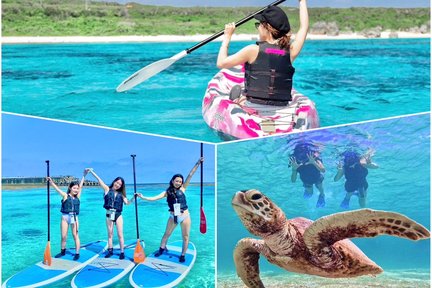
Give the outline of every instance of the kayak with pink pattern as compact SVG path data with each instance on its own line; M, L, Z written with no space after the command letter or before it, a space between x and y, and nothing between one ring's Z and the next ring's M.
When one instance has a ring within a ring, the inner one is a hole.
M244 139L291 132L302 131L313 128L319 128L319 120L315 105L309 98L292 89L292 99L287 106L279 106L255 105L251 102L246 105L239 105L230 100L230 92L233 86L238 85L243 89L244 85L244 69L241 65L232 68L220 70L212 79L209 83L202 104L202 112L205 122L213 129L226 136L236 139Z

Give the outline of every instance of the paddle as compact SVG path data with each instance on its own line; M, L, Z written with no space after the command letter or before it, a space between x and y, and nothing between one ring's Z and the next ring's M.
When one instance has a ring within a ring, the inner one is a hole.
M203 207L203 161L200 166L200 186L201 190L200 195L200 232L203 234L205 234L207 229L206 220L206 218ZM203 156L203 144L202 142L200 146L201 150L201 159Z
M50 184L48 180L47 181L47 200L48 228L48 237L46 247L44 253L43 259L43 263L46 265L51 266L52 262L51 252L50 243ZM47 177L50 177L50 173L49 160L46 160L47 170Z
M153 76L166 69L174 63L189 54L195 50L217 38L224 34L224 29L191 47L175 55L170 58L163 59L150 64L141 69L130 76L121 83L116 89L117 92L123 92L128 90L132 88ZM238 21L234 24L237 27L245 23L251 19L256 15L262 12L266 9L271 6L275 6L285 1L286 0L278 0Z
M135 159L136 155L131 155L133 163L133 170L134 190L134 199L135 205L136 223L137 241L134 253L134 262L138 264L144 262L145 258L145 253L143 247L141 246L139 233L138 216L137 194L136 187L136 180L135 163Z

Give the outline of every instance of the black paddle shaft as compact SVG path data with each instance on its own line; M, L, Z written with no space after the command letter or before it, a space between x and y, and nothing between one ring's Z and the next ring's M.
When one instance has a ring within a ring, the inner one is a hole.
M47 178L47 215L48 233L48 241L50 241L50 184ZM49 160L46 160L47 170L47 177L50 177L50 171Z
M200 207L203 207L203 162L201 162L200 169L200 202ZM201 143L200 146L200 155L201 157L200 162L203 156L203 143Z
M274 6L276 6L286 1L287 0L279 0L272 3L265 7L264 7L257 11L249 15L235 23L236 28L237 27L245 23L251 19L256 15L262 12L269 7ZM198 43L192 47L188 49L185 50L188 54L199 48L204 45L210 42L224 34L224 30L222 30L217 33Z
M134 197L135 207L136 221L136 225L137 239L140 239L139 232L138 215L137 195L136 186L136 180L135 163L135 159L136 155L134 154L132 155L131 155L133 163L133 172L134 190Z

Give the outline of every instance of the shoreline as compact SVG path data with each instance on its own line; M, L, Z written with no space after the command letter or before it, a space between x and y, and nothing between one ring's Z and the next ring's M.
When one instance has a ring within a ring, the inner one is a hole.
M25 184L3 184L1 185L1 189L2 191L6 190L10 190L14 191L19 190L24 190L36 188L45 188L47 184L42 184L38 183L32 184L29 183ZM137 183L138 186L162 186L164 187L168 185L165 183ZM208 186L215 186L215 184L213 183L203 183L203 186L207 187ZM85 188L94 187L99 187L99 185L84 185ZM200 183L190 183L190 186L200 186ZM133 183L126 183L126 185L130 185L129 186L133 185ZM60 185L60 187L67 187L67 185Z
M188 35L184 36L180 35L159 35L155 36L19 36L1 37L2 44L34 44L85 43L160 43L183 42L199 42L207 38L212 35ZM430 33L417 33L398 31L397 32L383 31L380 37L376 38L368 38L358 33L342 33L337 36L333 36L314 34L308 34L307 40L349 40L372 39L387 39L391 38L395 39L430 38ZM257 41L258 39L257 35L253 34L234 34L232 40L233 41ZM222 36L213 41L219 42L222 41ZM391 37L392 33L396 33L398 37Z

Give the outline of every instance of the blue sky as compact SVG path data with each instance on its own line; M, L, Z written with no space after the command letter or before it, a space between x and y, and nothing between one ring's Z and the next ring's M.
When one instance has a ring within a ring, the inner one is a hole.
M325 1L319 0L308 0L308 7L333 7L337 8L360 7L397 7L401 8L418 7L430 7L430 0L412 0L414 1L406 0L329 0ZM222 6L226 7L237 6L254 6L258 7L265 6L275 1L276 0L241 0L237 1L227 0L184 0L182 1L174 0L113 0L111 2L123 3L135 2L150 5L162 5L186 7L191 6ZM297 6L298 0L292 0L284 2L283 6ZM104 0L105 3L108 0Z
M2 113L2 176L46 176L46 165L45 160L50 160L51 176L70 175L81 177L84 167L92 167L99 176L108 184L117 176L122 176L129 185L133 183L132 161L131 154L136 154L136 171L137 183L168 183L172 176L177 173L182 173L185 178L200 156L200 143L108 129L87 126L10 114ZM204 182L214 182L214 145L204 144ZM191 182L200 182L199 168ZM88 180L94 180L93 176L89 176Z

